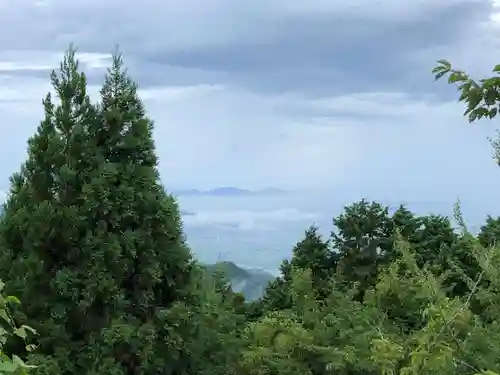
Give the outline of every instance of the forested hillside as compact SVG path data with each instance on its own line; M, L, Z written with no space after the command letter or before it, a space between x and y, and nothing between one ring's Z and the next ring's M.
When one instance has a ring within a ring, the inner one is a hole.
M232 262L226 261L222 261L214 264L205 265L205 269L211 274L216 274L226 279L230 284L232 290L236 293L241 293L247 301L253 301L261 298L265 291L267 286L274 278L273 274L257 269L246 269L238 266Z
M292 250L292 257L281 264L281 275L269 283L262 298L251 302L232 290L226 277L217 268L209 272L194 259L186 243L177 202L160 183L154 142L152 138L153 125L138 95L138 87L125 71L121 55L115 55L102 87L99 102L92 102L86 90L86 80L71 49L51 79L56 96L47 95L43 102L45 114L35 134L28 140L28 159L12 177L10 191L0 223L0 277L4 282L0 307L1 374L25 373L45 375L323 375L500 374L500 224L500 219L488 217L478 235L469 234L457 204L454 215L461 228L455 229L447 216L418 216L403 206L393 213L379 203L361 200L346 207L343 213L333 219L331 236L323 238L314 227L308 228ZM438 77L448 75L450 83L458 82L471 121L487 116L494 119L500 102L499 77L476 82L444 61L435 71ZM500 155L499 142L493 141L496 156Z

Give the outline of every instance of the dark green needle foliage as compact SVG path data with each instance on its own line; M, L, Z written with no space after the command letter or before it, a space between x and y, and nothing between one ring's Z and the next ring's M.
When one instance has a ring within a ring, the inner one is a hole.
M267 288L263 300L266 310L281 310L290 307L292 302L290 292L293 269L303 269L307 268L311 270L312 274L313 285L316 291L321 295L328 293L329 286L328 283L336 268L336 255L330 250L328 241L324 240L318 231L318 228L311 226L305 232L303 237L295 246L292 250L292 257L290 261L284 260L280 266L281 276L272 281Z
M7 282L6 291L18 295L23 303L23 313L16 318L34 327L40 334L38 356L45 356L36 371L47 374L165 374L183 372L183 342L169 321L190 297L192 258L184 239L178 206L172 197L165 192L159 180L154 143L152 137L153 123L146 117L144 107L138 97L138 87L127 75L123 68L121 55L116 54L103 86L99 105L92 104L86 91L86 76L79 71L74 50L70 49L64 59L59 73L52 73L52 83L58 100L56 104L48 94L44 102L45 116L36 133L29 141L27 161L11 180L11 190L0 225L2 251L0 259L0 274Z
M377 267L384 263L385 258L389 255L392 247L390 219L388 212L388 208L376 202L369 202L364 199L351 205L345 207L345 211L333 220L336 230L332 232L332 242L334 247L339 254L339 269L345 279L350 282L359 282L362 289L373 284L377 276Z

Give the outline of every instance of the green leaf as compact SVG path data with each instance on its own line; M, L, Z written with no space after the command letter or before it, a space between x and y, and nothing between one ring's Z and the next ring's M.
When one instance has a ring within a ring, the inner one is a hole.
M7 302L14 305L20 305L21 303L19 299L17 297L13 296L7 296L6 299Z
M484 101L486 105L491 106L495 104L497 100L497 93L496 89L492 88L494 89L488 89L484 94Z
M31 332L31 333L36 335L38 334L36 330L35 329L31 327L26 325L22 325L21 327L25 330Z
M27 335L27 334L24 328L22 327L21 327L14 330L13 334L23 339L26 339Z
M440 72L435 75L435 79L436 81L438 80L448 72L446 71L442 71Z
M449 69L451 68L451 64L447 60L441 59L442 60L438 60L437 63L442 65Z
M6 323L11 324L12 324L12 320L8 314L7 313L5 309L0 309L0 318L3 319Z
M476 108L478 106L482 99L482 94L480 90L476 88L472 88L469 92L468 101L468 106L470 110L472 110Z
M451 73L448 79L448 83L453 83L461 81L465 81L467 79L465 75L461 72L455 71Z
M477 114L475 112L471 112L468 110L463 114L466 115L469 113L470 113L469 116L468 121L471 123L475 121L477 117Z
M36 366L34 365L30 365L25 363L21 358L14 354L12 357L12 359L13 363L22 368L36 368Z
M444 71L446 71L450 70L442 66L436 66L436 67L432 69L432 73L436 73Z
M493 70L493 72L498 72L496 73L500 72L500 64L499 64L495 65L495 66Z
M19 367L20 366L11 362L0 362L0 373L12 373L16 371Z
M461 91L461 94L459 98L459 101L463 101L467 99L471 86L472 82L470 81L468 81L460 85L458 89Z
M479 81L484 89L488 89L497 86L497 82L495 78L491 78L487 79L483 79Z
M29 352L31 352L37 349L37 346L33 344L30 344L26 345L26 350Z
M490 119L494 118L497 114L498 113L498 109L497 108L493 108L490 110L489 117Z

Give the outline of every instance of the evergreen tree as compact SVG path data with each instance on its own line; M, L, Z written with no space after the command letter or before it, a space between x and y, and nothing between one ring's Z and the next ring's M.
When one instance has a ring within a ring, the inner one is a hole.
M478 234L478 239L482 246L487 247L496 246L500 244L500 217L494 218L488 215L485 225L481 226L480 230Z
M442 279L446 292L449 297L463 297L469 295L471 291L469 284L471 280L476 280L479 276L480 268L475 258L475 250L481 243L471 243L470 239L466 236L460 235L454 229L449 218L441 215L429 215L419 217L420 226L415 232L412 237L411 244L413 248L416 262L420 268L428 267L434 274Z
M290 278L292 269L289 260L284 260L280 267L281 274L275 279L270 282L266 288L262 300L262 308L258 311L257 316L261 315L266 311L280 310L292 307L291 306L292 302L289 289L291 280Z
M361 292L376 281L378 266L387 263L392 247L392 225L387 208L376 202L369 202L364 199L345 208L344 212L333 220L336 230L332 234L333 250L339 253L339 269L344 280L350 282L360 282Z
M309 269L312 274L313 287L320 297L326 293L325 289L330 278L336 270L336 254L332 253L329 246L329 242L324 240L318 232L318 227L311 226L306 231L304 237L295 247L292 252L292 258L290 264L292 269ZM291 275L287 275L287 279L291 280Z
M313 286L320 297L327 294L328 282L330 278L336 270L336 256L330 250L328 241L324 241L318 232L318 228L311 226L305 231L304 238L296 244L292 251L292 257L290 261L284 260L280 266L281 275L270 283L263 298L266 308L270 310L279 310L290 307L291 302L291 297L289 291L293 269L303 270L308 269L312 272L313 278Z
M400 206L390 218L387 208L376 202L369 203L363 200L346 208L344 213L333 220L338 230L332 234L332 242L340 257L338 265L344 281L360 283L360 298L367 288L374 285L381 269L388 266L398 258L400 254L395 249L395 241L400 235L412 248L419 267L431 267L436 275L441 275L447 279L446 285L450 288L450 295L463 295L469 291L462 279L465 273L468 277L475 277L474 267L470 267L474 260L466 245L455 232L448 218L440 215L416 216L404 206Z
M199 283L196 289L199 297L190 309L191 324L188 328L195 327L194 334L187 332L183 335L192 337L187 346L192 358L190 362L189 375L235 375L239 373L239 367L238 360L244 345L240 332L244 328L245 318L245 311L242 305L243 297L233 293L227 280L222 274L211 274L204 271L198 278Z
M393 235L396 230L407 242L411 243L416 241L414 238L415 234L421 227L421 219L417 217L404 205L400 205L397 209L392 216L391 220L392 228Z
M37 370L40 374L167 374L179 373L190 364L183 351L185 342L172 328L169 319L179 319L180 300L188 301L191 294L191 254L185 243L177 203L164 190L159 181L152 131L153 127L137 94L137 86L127 75L123 67L121 55L115 55L101 92L100 106L92 105L86 91L85 75L79 72L74 50L70 49L63 61L59 74L52 73L52 83L61 103L54 105L49 94L44 102L45 118L29 142L28 159L19 172L12 177L11 190L0 225L2 252L0 260L0 275L7 280L6 291L18 294L25 307L23 316L18 318L34 327L42 337L38 353L47 357Z

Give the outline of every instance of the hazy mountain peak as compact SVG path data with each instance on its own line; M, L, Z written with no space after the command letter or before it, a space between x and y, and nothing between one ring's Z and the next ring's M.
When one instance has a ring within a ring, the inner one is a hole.
M205 268L211 273L218 272L222 272L230 282L234 292L242 293L247 300L256 300L262 296L269 282L273 280L276 277L265 271L257 269L249 269L243 268L230 261L221 261L214 264L205 265Z
M193 189L184 189L174 190L172 194L179 196L217 196L221 197L226 196L241 196L260 195L283 194L288 191L276 188L268 188L256 190L245 189L237 187L231 186L222 186L207 190Z

